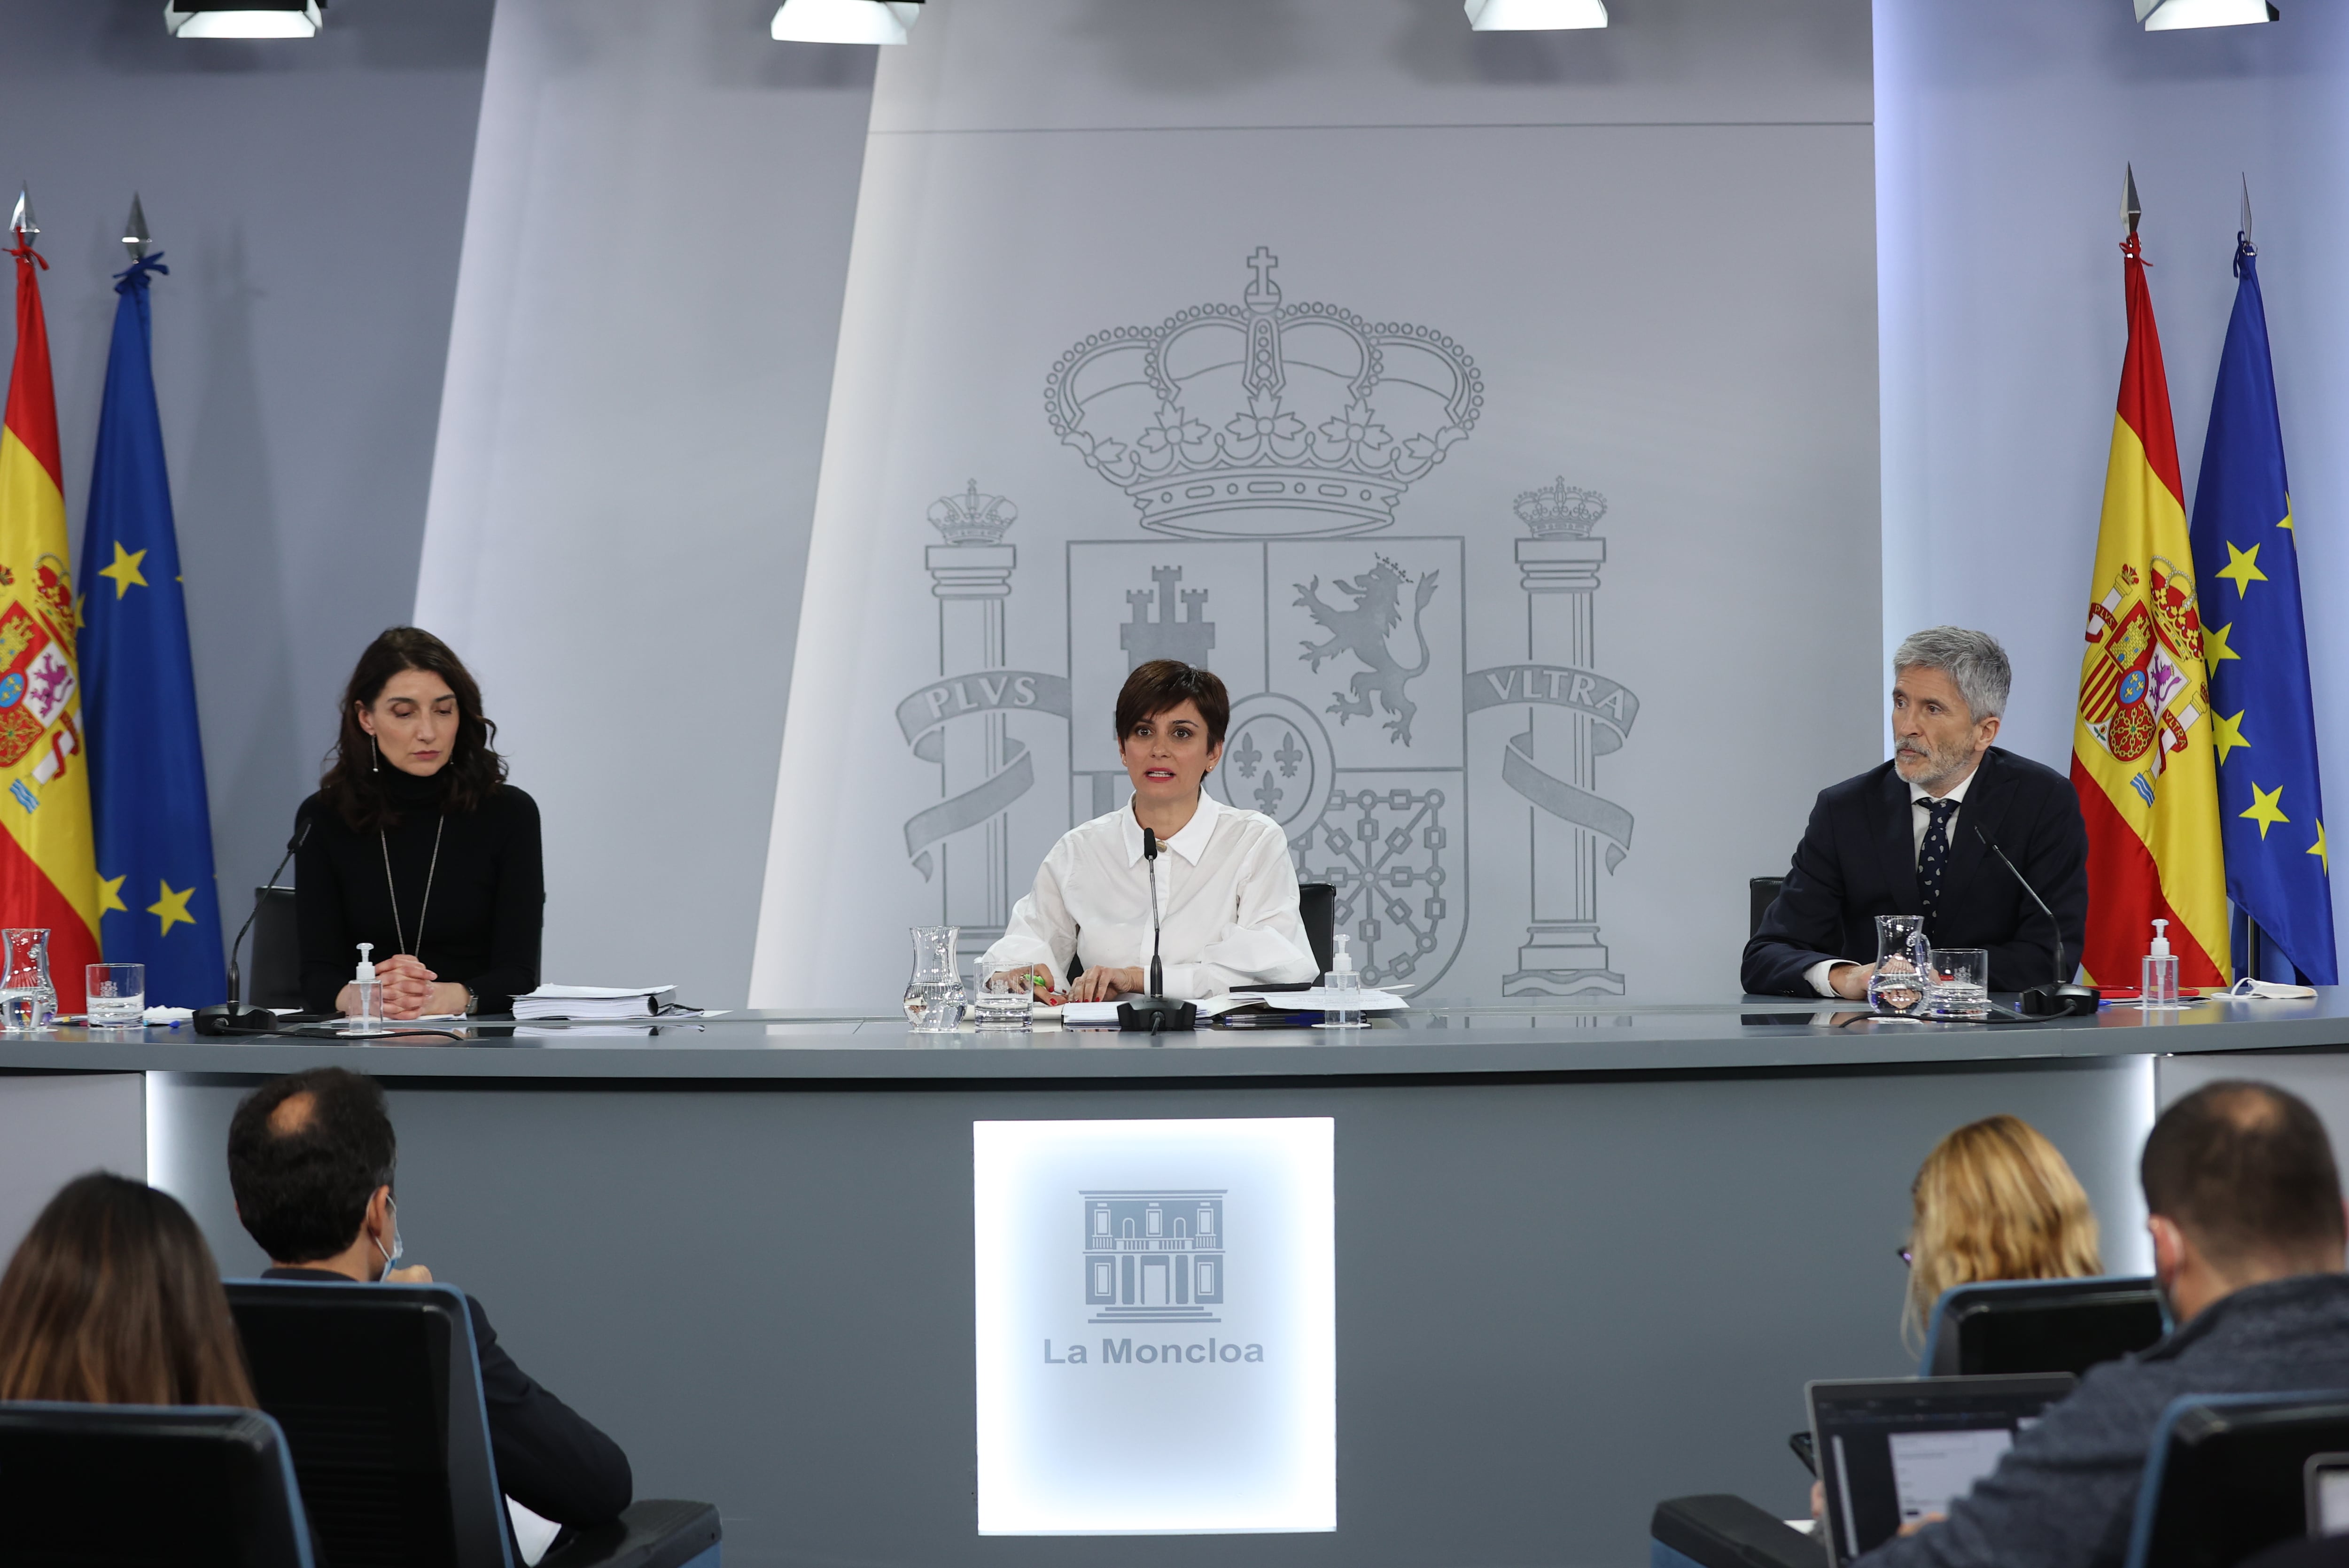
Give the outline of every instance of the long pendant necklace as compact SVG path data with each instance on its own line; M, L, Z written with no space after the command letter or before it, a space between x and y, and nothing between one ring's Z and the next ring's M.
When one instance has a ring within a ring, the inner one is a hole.
M379 828L379 843L382 850L388 892L390 898L395 924L395 935L400 945L398 951L420 958L424 927L446 818L443 814L437 827L432 854L428 868L428 875L419 915L419 932L416 947L407 946L388 856L388 835Z

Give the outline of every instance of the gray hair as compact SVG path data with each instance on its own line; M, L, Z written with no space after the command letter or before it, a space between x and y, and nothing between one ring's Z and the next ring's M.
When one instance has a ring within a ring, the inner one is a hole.
M1974 722L2002 716L2012 681L2011 661L2000 644L1988 634L1944 624L1912 634L1897 648L1892 660L1896 679L1900 672L1911 668L1936 669L1947 675L1958 687Z

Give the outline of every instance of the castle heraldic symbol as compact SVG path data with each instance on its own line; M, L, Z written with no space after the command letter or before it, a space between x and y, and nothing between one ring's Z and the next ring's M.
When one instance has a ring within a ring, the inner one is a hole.
M1080 1191L1083 1212L1084 1300L1097 1323L1216 1323L1225 1296L1225 1190L1087 1191Z
M1226 804L1268 815L1286 831L1300 881L1330 882L1367 982L1432 985L1452 969L1467 930L1467 717L1492 707L1523 716L1498 752L1502 783L1526 801L1532 916L1504 994L1622 993L1598 932L1598 868L1612 873L1630 847L1632 814L1596 793L1595 759L1621 747L1637 717L1638 698L1596 671L1592 608L1606 543L1593 534L1605 498L1558 483L1518 496L1516 561L1528 602L1526 662L1472 672L1466 668L1467 539L1389 534L1403 493L1472 431L1483 402L1482 375L1457 343L1427 327L1370 321L1332 304L1284 304L1270 251L1257 247L1241 306L1197 304L1158 324L1094 333L1061 356L1046 380L1047 418L1061 440L1130 498L1146 537L1067 542L1067 676L1007 667L1003 622L1017 552L1002 541L1017 509L970 483L929 511L944 542L925 552L939 609L939 679L899 702L896 722L917 758L940 768L940 800L905 823L905 851L971 954L992 943L1046 843L1010 845L1010 807L1035 786L1034 756L1014 732L1024 713L1071 718L1069 823L1114 810L1131 790L1103 721L1133 666L1168 657L1216 669L1235 696L1224 760L1207 784Z

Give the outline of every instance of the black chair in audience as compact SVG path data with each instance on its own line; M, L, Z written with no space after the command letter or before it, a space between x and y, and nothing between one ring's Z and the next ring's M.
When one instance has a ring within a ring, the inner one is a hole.
M2259 1550L2305 1532L2303 1466L2313 1454L2349 1450L2349 1389L2282 1393L2184 1397L2170 1403L2156 1428L2139 1491L2126 1568L2227 1568Z
M1658 1504L1651 1519L1650 1568L1825 1568L1827 1559L1823 1543L1739 1496L1712 1493L1668 1500Z
M314 1568L309 1535L284 1434L269 1416L244 1409L23 1402L0 1407L0 1561L30 1568L101 1563L110 1568Z
M1930 1315L1920 1376L2008 1375L2049 1372L2085 1373L2089 1367L2150 1346L2169 1330L2166 1307L2150 1276L2102 1276L2073 1279L1983 1282L1954 1286L1941 1295Z
M308 1514L331 1568L513 1568L504 1502L496 1481L469 1312L461 1292L445 1284L353 1286L305 1281L229 1281L225 1285L262 1406L283 1425ZM708 1504L654 1500L634 1503L613 1526L585 1533L547 1555L541 1568L719 1568L720 1526L716 1510Z
M295 890L287 886L256 887L250 965L243 1000L259 1006L299 1009L303 1005Z
M1782 890L1785 879L1782 877L1754 877L1749 881L1749 937L1758 933L1768 912Z

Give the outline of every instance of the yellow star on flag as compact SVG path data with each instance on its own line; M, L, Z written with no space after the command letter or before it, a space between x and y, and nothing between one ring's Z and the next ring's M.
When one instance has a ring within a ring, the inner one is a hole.
M2230 542L2227 545L2230 556L2229 565L2216 573L2219 578L2234 581L2240 596L2247 592L2252 581L2267 581L2265 574L2257 568L2256 562L2261 546L2255 542L2248 552L2238 550Z
M2214 668L2217 664L2228 660L2240 660L2240 655L2233 652L2227 643L2231 626L2230 623L2228 626L2204 627L2204 649L2206 666Z
M2249 744L2240 732L2240 724L2245 712L2240 712L2230 717L2214 714L2213 745L2217 748L2220 763L2225 762L2230 750L2237 748L2249 748Z
M2281 528L2295 531L2292 514L2289 508L2289 502L2287 497L2287 511L2277 526Z
M127 552L119 541L113 542L114 559L109 565L101 569L98 575L114 581L119 601L131 585L149 586L139 568L148 551Z
M2317 841L2306 852L2319 857L2325 875L2329 877L2329 855L2323 825L2321 820L2317 825Z
M2279 809L2278 803L2282 791L2281 785L2272 790L2262 790L2253 782L2254 801L2251 807L2239 813L2240 817L2259 822L2262 841L2269 827L2273 824L2289 822L2290 819Z
M99 879L100 913L114 911L128 912L127 905L121 901L120 889L127 876Z
M168 934L174 923L194 923L192 915L188 913L187 903L195 889L177 891L171 889L167 880L160 882L161 894L157 903L147 907L146 913L159 916L161 922L160 934Z

